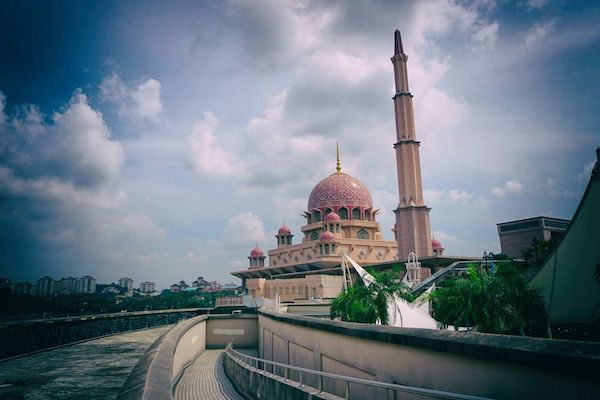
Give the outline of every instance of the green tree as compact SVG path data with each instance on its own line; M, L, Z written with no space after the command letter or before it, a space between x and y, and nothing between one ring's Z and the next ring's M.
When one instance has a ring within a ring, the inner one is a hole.
M430 295L436 319L443 325L450 325L466 327L470 330L476 327L479 332L498 333L518 329L523 336L525 325L531 325L544 324L546 314L543 301L539 292L526 286L519 276L518 271L509 263L498 264L496 274L491 274L484 270L478 273L475 266L471 265L465 275L453 278L446 281L444 286L439 288Z
M398 280L398 275L397 271L379 273L372 271L368 271L374 278L374 282L367 286L361 281L341 293L332 302L330 306L330 315L331 319L338 318L343 321L367 323L375 323L378 321L383 325L389 324L389 316L387 310L388 299L392 299L396 296L412 301L414 298L407 287Z

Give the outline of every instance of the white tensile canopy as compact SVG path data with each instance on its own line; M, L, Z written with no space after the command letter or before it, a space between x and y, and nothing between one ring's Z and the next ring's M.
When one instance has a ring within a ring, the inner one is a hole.
M396 296L388 299L388 307L389 325L397 327L419 328L428 329L438 329L438 322L428 314L428 303L425 307L422 300L418 301L423 295L412 303L410 303ZM343 253L342 258L351 265L357 272L367 287L374 282L374 278L370 274L347 255Z

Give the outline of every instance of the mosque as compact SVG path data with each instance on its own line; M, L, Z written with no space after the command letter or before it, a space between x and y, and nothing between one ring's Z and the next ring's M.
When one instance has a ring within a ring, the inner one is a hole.
M412 95L409 90L407 68L407 58L403 48L400 32L395 30L395 53L391 59L394 67L396 93L393 98L396 124L396 140L394 147L396 154L399 195L399 203L395 210L396 220L393 230L396 241L384 240L377 218L379 212L366 185L356 178L342 172L338 146L336 171L319 182L310 193L306 210L303 214L307 223L300 229L302 240L294 245L292 230L284 224L275 236L278 247L268 251L268 260L263 250L257 247L250 252L248 269L231 273L242 281L249 294L256 297L274 298L277 294L283 302L313 298L332 298L337 296L343 287L340 267L341 255L345 253L361 266L378 265L389 265L405 260L412 251L420 258L435 258L443 255L444 249L439 241L432 239L429 217L430 208L424 204L422 188L419 152L419 142L416 138L412 101ZM422 274L429 275L431 270L423 267Z

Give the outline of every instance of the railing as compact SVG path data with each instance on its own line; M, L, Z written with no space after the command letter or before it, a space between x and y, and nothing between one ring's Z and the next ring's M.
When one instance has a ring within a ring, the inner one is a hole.
M423 388L401 385L346 376L314 370L271 361L247 355L240 353L233 349L232 344L228 343L226 350L226 355L243 367L259 373L269 373L283 378L291 383L297 382L299 387L305 386L312 387L318 393L326 393L323 389L323 378L327 378L337 382L343 382L344 386L344 399L351 399L350 384L352 383L364 386L385 390L387 400L396 399L396 392L422 395L435 398L452 399L481 400L490 399L481 397ZM313 387L306 384L308 376L316 377L317 387ZM298 381L292 381L290 378L290 371L297 372L298 377ZM283 370L283 375L277 372Z
M235 306L240 306L244 304L242 296L226 296L222 297L217 297L216 300L216 307Z
M424 291L431 286L434 282L448 274L454 271L459 270L465 270L468 268L468 264L475 263L476 265L480 261L456 261L443 269L435 273L429 277L425 279L415 286L412 290L413 294L419 294Z

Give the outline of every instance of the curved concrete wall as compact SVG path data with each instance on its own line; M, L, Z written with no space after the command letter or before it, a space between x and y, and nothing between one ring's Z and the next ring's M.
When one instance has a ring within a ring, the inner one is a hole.
M122 313L94 315L77 317L27 321L0 324L0 360L89 339L140 329L173 324L206 312L206 309L180 309L178 310L168 310Z
M128 378L116 399L122 400L126 399L167 400L172 398L172 388L185 368L197 358L207 348L224 348L228 341L233 340L237 348L257 348L258 324L257 316L245 314L237 316L227 315L203 315L181 322L153 344L140 360Z
M274 361L332 373L438 390L496 398L570 398L576 395L582 398L595 398L600 391L600 383L595 375L600 369L600 344L593 343L472 333L399 328L350 323L274 313L260 310L259 315L259 356ZM353 398L379 398L382 393L370 393L359 388L353 388ZM342 396L342 387L325 381L325 389Z

